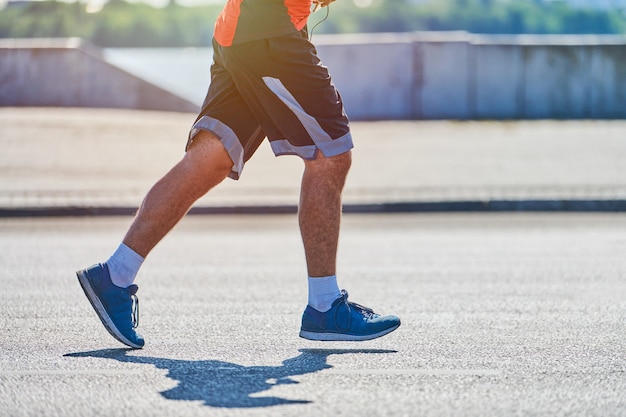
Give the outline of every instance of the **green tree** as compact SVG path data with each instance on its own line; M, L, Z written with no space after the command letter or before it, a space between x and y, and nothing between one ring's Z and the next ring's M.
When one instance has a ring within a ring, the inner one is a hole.
M426 2L416 2L409 0L374 0L369 7L357 7L352 0L340 0L331 5L329 18L316 29L315 33L398 32L422 30L464 30L477 33L498 34L535 34L586 33L609 34L626 33L626 16L621 10L577 9L562 1L534 0L434 0ZM98 13L86 13L84 3L67 3L47 0L24 3L12 3L0 11L0 37L82 37L104 47L151 46L207 46L211 44L214 22L223 5L210 5L198 7L184 7L171 0L164 8L155 8L142 3L127 3L122 0L110 0ZM312 26L326 15L322 9L310 18Z

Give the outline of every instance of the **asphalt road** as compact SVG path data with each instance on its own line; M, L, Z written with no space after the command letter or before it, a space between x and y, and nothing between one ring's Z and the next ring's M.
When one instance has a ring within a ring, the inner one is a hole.
M81 292L74 271L105 259L116 246L130 220L125 217L110 218L0 219L0 416L303 416L626 416L626 214L528 214L345 215L338 278L354 301L403 318L402 327L382 340L360 343L315 343L298 338L299 320L307 297L302 250L294 216L189 216L154 250L139 276L140 330L148 342L143 350L126 350L105 332Z

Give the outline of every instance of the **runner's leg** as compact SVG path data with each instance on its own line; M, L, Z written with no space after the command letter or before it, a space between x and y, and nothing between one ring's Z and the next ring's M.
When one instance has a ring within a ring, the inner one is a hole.
M140 207L134 220L123 240L126 245L145 258L154 247L179 221L187 212L194 202L227 177L231 170L233 163L221 142L216 136L207 131L199 131L191 144L182 160L177 164L151 188Z
M318 151L316 160L305 160L305 169L302 180L299 210L298 214L299 224L304 246L309 277L321 277L335 275L336 271L336 262L341 216L341 195L347 174L351 164L351 151L336 156L327 158Z

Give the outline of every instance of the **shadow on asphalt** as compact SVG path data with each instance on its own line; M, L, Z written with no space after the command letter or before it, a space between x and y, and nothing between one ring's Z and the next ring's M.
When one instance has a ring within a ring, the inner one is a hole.
M305 400L293 400L270 396L253 396L254 394L269 390L276 385L299 384L290 377L314 373L333 367L327 363L328 356L339 354L385 354L397 352L393 350L361 349L299 349L300 355L284 360L281 366L245 366L217 360L205 360L195 361L128 355L134 349L106 349L102 350L65 354L66 357L85 357L110 359L125 363L149 364L168 371L166 376L178 382L177 386L160 394L165 398L170 400L193 401L203 401L205 405L213 407L240 408L266 407L290 404L306 404L312 402Z

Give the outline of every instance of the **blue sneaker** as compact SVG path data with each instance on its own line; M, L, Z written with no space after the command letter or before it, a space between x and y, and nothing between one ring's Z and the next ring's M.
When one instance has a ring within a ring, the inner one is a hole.
M336 300L329 311L321 312L307 305L303 315L300 337L311 340L324 341L361 341L374 339L385 335L400 327L400 318L391 315L381 316L375 313L370 309L352 302L348 302L348 293L343 289L341 297Z
M106 264L98 264L84 270L77 271L77 276L85 294L105 327L112 336L122 343L133 348L142 348L145 340L134 330L138 324L138 299L135 295L138 289L137 285L132 285L127 288L118 287L113 284Z

